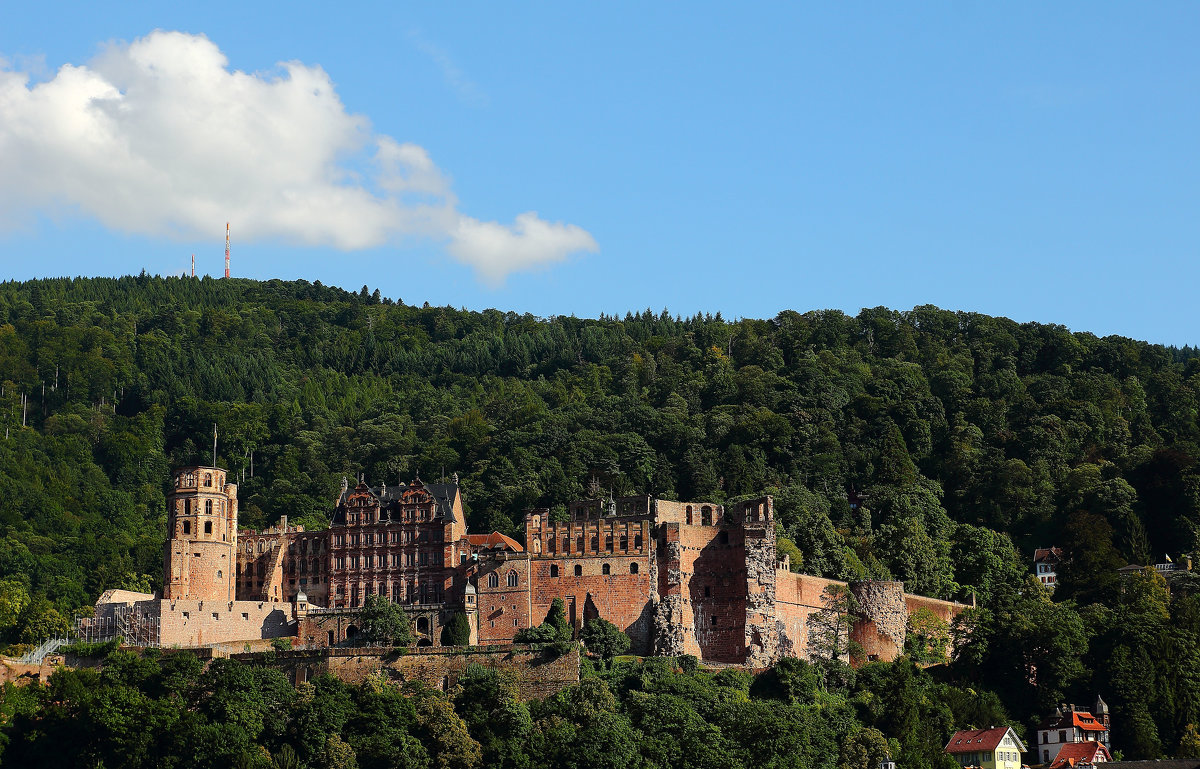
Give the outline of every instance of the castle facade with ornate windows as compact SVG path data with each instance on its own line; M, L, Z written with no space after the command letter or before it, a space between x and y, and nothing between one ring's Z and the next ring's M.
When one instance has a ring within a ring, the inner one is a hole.
M571 502L566 519L556 520L548 510L533 510L524 517L524 545L500 533L469 534L457 477L448 483L413 482L398 486L341 485L328 530L307 531L284 520L262 532L237 531L237 489L219 468L192 467L178 470L170 497L163 597L121 595L120 602L97 603L97 617L137 611L157 618L161 645L199 645L291 635L302 646L354 645L358 614L367 596L376 594L400 605L411 618L419 646L440 646L443 628L457 612L467 615L473 645L511 644L519 631L542 623L555 599L563 599L569 622L578 630L589 617L602 617L629 634L635 654L692 655L706 661L763 667L784 656L810 656L812 616L839 611L830 598L842 590L858 599L852 634L867 659L893 659L902 652L909 616L923 607L948 622L967 606L905 593L901 583L873 581L848 584L794 572L776 550L773 499L768 496L727 506L708 502L681 502L642 496Z

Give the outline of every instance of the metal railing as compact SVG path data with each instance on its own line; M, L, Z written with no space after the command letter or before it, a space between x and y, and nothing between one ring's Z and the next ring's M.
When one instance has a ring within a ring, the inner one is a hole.
M18 659L18 662L24 664L39 665L44 661L45 657L67 644L72 640L66 636L57 636L44 642Z

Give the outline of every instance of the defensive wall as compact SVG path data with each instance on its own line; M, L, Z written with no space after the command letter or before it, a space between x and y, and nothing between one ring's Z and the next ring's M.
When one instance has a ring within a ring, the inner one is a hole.
M451 691L470 664L476 664L512 675L521 699L525 700L545 698L579 681L579 646L573 646L570 651L554 659L541 649L525 645L506 645L485 647L382 649L378 647L336 648L277 652L271 662L266 663L256 654L232 654L231 658L252 664L266 664L281 670L293 684L300 684L326 672L350 684L360 683L371 676L382 675L396 684L415 680L440 691Z

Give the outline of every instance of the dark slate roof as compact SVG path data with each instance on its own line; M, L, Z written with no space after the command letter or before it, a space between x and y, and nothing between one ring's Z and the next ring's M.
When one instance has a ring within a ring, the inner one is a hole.
M448 522L454 520L454 499L458 489L458 483L424 483L418 479L407 485L387 485L375 487L363 485L342 489L337 499L331 525L345 525L345 504L348 497L355 492L366 491L379 502L381 509L385 514L386 519L400 521L400 512L398 502L406 490L416 487L422 489L434 497L434 513L436 517L443 518Z

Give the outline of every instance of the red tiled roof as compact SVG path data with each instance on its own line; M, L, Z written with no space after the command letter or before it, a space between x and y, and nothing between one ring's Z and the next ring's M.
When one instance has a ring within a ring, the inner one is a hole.
M1048 769L1058 769L1062 767L1073 767L1080 764L1089 763L1097 763L1097 757L1101 761L1111 761L1112 759L1107 749L1103 744L1093 741L1070 743L1064 744L1054 761L1049 765Z
M944 751L951 754L964 753L980 751L991 751L997 748L1003 738L1009 731L1009 727L995 727L990 729L978 730L968 730L956 732L947 744Z
M1035 549L1034 555L1033 559L1035 563L1046 561L1052 561L1056 562L1062 559L1062 548L1052 546L1048 548L1039 548Z
M1087 712L1073 711L1073 725L1078 727L1086 731L1094 731L1101 732L1105 731L1105 727L1090 713Z
M517 552L523 552L523 546L515 540L499 532L495 531L487 535L477 534L468 534L467 539L471 545L496 549L510 549Z

